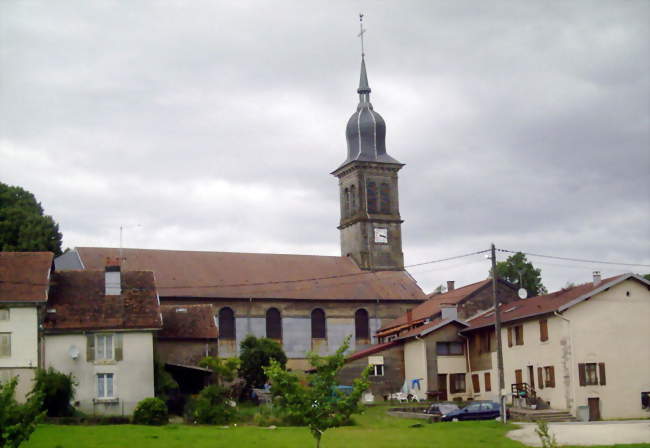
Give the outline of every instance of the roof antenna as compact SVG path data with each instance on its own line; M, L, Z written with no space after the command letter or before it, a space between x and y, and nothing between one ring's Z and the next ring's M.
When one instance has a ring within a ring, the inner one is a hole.
M366 31L367 30L363 28L363 20L364 14L360 13L359 15L360 23L360 32L357 37L360 37L361 43L361 50L362 58L366 57L365 56L364 47L364 36L363 36Z

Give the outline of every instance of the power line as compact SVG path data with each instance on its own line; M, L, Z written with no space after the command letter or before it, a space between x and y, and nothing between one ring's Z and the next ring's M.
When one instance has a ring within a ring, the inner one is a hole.
M505 249L497 249L497 251L515 254L520 253L530 256L545 258L562 260L567 261L579 262L600 264L615 265L625 266L644 267L650 267L650 264L641 264L629 263L606 261L600 260L582 259L576 258L555 256L539 254L532 253L521 251L516 251Z

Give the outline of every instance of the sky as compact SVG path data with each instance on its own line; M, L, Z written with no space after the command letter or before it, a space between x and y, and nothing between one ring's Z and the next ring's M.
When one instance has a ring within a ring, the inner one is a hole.
M356 108L360 61L359 12L364 12L366 62L373 106L387 121L387 152L407 165L398 174L405 264L412 265L495 247L553 256L640 264L631 266L577 262L529 256L549 290L590 280L594 269L606 276L650 269L650 1L329 1L67 1L59 2L6 0L0 3L0 181L30 190L60 225L65 246L120 246L120 226L124 247L192 250L340 255L338 180L329 174L346 158L345 124ZM408 269L426 293L450 279L460 286L487 278L490 261L482 254Z

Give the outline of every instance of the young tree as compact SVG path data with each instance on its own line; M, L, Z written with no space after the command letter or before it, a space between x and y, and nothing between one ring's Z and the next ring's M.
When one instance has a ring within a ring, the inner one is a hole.
M529 297L546 294L547 291L541 280L541 269L536 269L526 258L525 254L519 252L509 257L506 261L496 263L496 269L498 277L501 278L526 289Z
M0 383L0 447L7 448L18 448L23 441L27 441L39 422L44 417L45 413L41 411L42 396L38 393L32 394L25 404L18 404L15 399L14 395L17 382L17 378L15 377L4 383Z
M17 186L10 186L0 182L0 251L51 251L57 256L61 254L61 241L62 237L57 224L50 216L45 215L41 204L37 202L33 194Z
M220 358L216 356L214 357L209 356L204 358L199 362L199 366L212 370L216 384L220 386L224 386L224 383L233 381L236 377L240 362L238 358Z
M264 372L263 368L269 366L271 358L276 360L283 369L286 365L287 357L279 343L273 340L266 338L257 338L253 335L249 335L240 343L240 358L241 364L239 370L240 376L245 379L247 389L264 387L263 386L267 380L267 376Z
M322 357L310 352L308 356L315 371L310 377L310 383L306 386L301 385L298 377L294 374L285 370L277 361L271 359L269 367L264 368L266 374L271 381L271 391L274 398L274 403L290 416L300 418L305 422L316 441L316 448L320 447L321 436L329 428L338 427L349 421L351 415L362 411L360 400L362 394L369 386L368 377L370 369L366 368L360 377L354 380L352 391L347 395L337 389L337 376L345 361L345 352L349 346L350 337L347 337L342 345L334 355Z

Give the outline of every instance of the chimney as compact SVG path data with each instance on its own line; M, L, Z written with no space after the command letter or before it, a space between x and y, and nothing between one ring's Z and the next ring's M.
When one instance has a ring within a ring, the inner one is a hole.
M121 273L119 259L117 258L111 258L107 257L106 261L105 272L105 295L121 295Z
M407 309L406 315L407 323L411 323L413 319L412 316L412 311L410 308L408 311Z
M451 280L453 281L447 281L447 292L453 291L455 288L455 281Z
M593 271L593 286L597 286L601 281L601 272L599 271Z
M444 320L451 319L458 319L457 304L440 303L441 314L441 318Z

